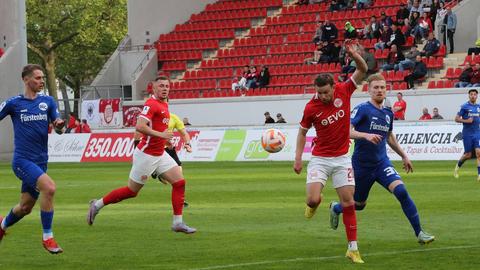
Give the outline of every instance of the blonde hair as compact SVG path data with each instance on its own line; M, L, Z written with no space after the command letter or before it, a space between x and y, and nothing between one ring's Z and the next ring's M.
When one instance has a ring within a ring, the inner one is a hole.
M386 81L384 76L383 75L379 73L375 73L375 74L370 75L366 80L369 85L370 85L371 82L376 81Z

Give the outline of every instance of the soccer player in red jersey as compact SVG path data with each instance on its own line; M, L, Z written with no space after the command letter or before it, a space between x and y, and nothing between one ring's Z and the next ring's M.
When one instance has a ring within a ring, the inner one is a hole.
M356 263L363 263L357 245L357 228L354 201L353 197L355 184L351 162L348 152L350 141L349 135L350 131L350 99L353 93L366 74L368 68L366 63L358 52L358 46L352 40L345 40L346 51L356 64L356 70L350 78L344 83L335 83L332 74L321 74L315 79L314 84L316 95L306 104L297 139L295 162L293 167L296 173L300 174L302 170L302 155L305 147L307 131L313 126L316 131L316 136L313 141L312 157L307 167L306 206L305 217L312 218L321 200L321 193L326 183L328 176L332 178L333 186L336 190L343 209L343 222L345 226L348 242L348 248L346 256Z
M164 150L166 142L173 137L173 132L168 130L168 125L170 118L167 101L170 85L169 79L164 76L158 76L154 83L152 96L145 102L143 110L137 121L136 130L144 135L135 149L133 156L133 162L127 186L116 189L112 191L101 199L95 199L90 202L90 206L87 218L87 224L93 225L94 220L99 211L106 205L119 202L123 200L137 196L137 195L144 185L148 178L154 171L172 185L172 191L173 223L171 229L176 232L181 232L189 234L196 232L196 229L188 226L183 222L182 215L184 203L185 189L185 182L181 168Z

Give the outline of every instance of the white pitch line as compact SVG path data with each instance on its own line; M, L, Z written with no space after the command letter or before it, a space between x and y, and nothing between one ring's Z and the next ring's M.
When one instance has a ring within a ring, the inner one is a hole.
M346 256L328 256L324 257L298 258L279 260L272 260L255 262L234 264L213 266L202 268L195 268L189 270L207 270L224 269L240 267L252 266L272 264L286 263L304 261L317 260L315 261L334 259L344 258ZM457 246L449 247L429 248L421 249L405 250L401 250L386 252L379 252L366 254L362 254L362 257L402 254L413 253L427 252L436 251L450 250L459 249L476 248L480 248L480 245L470 245L468 246Z

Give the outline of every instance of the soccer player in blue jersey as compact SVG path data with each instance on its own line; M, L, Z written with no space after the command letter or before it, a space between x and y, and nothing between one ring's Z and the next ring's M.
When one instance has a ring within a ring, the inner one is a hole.
M393 127L393 112L389 109L383 107L383 102L386 96L386 82L383 76L379 74L373 74L367 80L369 85L368 90L371 97L370 101L358 105L351 113L351 132L350 137L355 140L355 146L352 158L352 163L356 181L354 197L356 210L362 210L365 208L370 189L376 181L380 184L397 198L417 237L419 243L424 244L434 241L435 237L423 231L420 224L420 219L415 204L409 195L403 182L387 156L386 147L386 143L402 158L403 166L407 173L414 171L411 162L397 141L395 136L392 131ZM343 210L341 204L333 201L330 206L330 222L333 229L338 228L338 216Z
M476 103L478 92L475 88L468 91L469 101L463 104L460 109L455 118L455 122L463 124L462 134L463 138L464 149L464 153L458 161L454 171L454 177L457 178L459 177L458 171L465 161L472 158L472 153L474 150L476 155L477 161L477 170L478 172L477 181L480 181L480 105Z
M60 118L54 98L39 93L44 87L44 75L42 67L38 65L30 64L23 68L22 77L25 86L24 94L12 97L0 105L0 121L10 114L14 130L14 151L12 163L12 168L16 176L22 181L20 202L14 206L5 218L0 216L0 243L8 228L30 213L40 195L41 222L43 229L43 246L49 253L56 254L63 252L56 242L53 237L52 226L54 211L53 201L56 187L54 181L46 174L48 158L48 132L49 124L53 123L56 132L61 133L65 122Z

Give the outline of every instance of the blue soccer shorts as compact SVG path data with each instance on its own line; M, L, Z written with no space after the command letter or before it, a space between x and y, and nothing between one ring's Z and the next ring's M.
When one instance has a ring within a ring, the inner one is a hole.
M379 164L375 167L370 167L360 166L354 161L352 162L356 183L355 187L354 200L357 202L363 202L367 201L370 190L374 183L377 182L383 186L387 191L389 185L396 180L400 180L402 178L400 176L393 166L389 159L385 159Z
M465 134L463 137L464 153L468 153L473 151L477 148L480 148L480 136L473 135L469 135L465 136Z
M22 182L21 192L23 193L28 192L34 199L38 199L39 193L37 187L37 182L39 177L44 174L47 170L47 163L39 164L33 162L25 159L15 159L12 163L12 168L15 174Z

